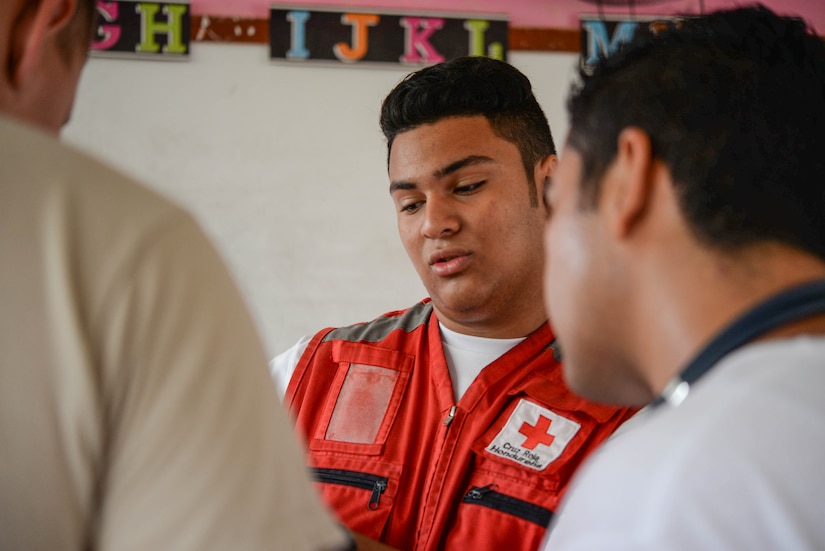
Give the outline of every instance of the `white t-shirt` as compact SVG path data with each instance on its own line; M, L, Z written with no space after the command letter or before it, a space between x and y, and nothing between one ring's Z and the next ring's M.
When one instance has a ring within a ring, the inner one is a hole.
M471 336L451 331L439 323L440 334L445 355L452 382L455 399L458 401L483 368L523 341L525 337L510 339L497 339ZM271 360L270 369L279 396L283 399L290 380L300 358L312 337L304 336L293 346Z
M679 407L660 406L597 451L577 475L543 548L547 550L622 550L825 549L825 385L825 338L801 338L752 344L729 355L692 386L688 397Z
M524 340L525 337L506 339L497 339L480 337L463 334L447 329L443 324L439 323L442 344L452 383L455 398L457 402L481 371L488 365Z

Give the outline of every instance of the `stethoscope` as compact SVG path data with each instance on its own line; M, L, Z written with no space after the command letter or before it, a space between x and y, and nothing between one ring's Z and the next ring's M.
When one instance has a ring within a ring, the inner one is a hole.
M715 337L687 366L682 372L668 383L662 393L651 405L655 406L665 403L673 407L678 406L689 394L690 386L704 375L726 355L762 335L774 329L811 316L825 313L825 280L821 279L789 289L763 301L740 317Z

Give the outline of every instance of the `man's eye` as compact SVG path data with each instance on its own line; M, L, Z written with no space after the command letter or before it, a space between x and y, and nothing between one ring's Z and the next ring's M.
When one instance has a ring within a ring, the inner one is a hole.
M409 203L401 206L400 212L405 213L412 213L418 210L423 203L423 201L418 201L416 202Z
M461 186L455 188L454 192L461 194L471 193L475 191L485 184L487 182L485 181L475 183Z

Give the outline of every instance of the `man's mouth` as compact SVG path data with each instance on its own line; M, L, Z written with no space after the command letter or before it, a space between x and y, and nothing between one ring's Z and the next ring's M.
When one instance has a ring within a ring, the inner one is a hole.
M435 274L442 277L454 275L463 271L470 264L471 254L469 251L459 250L453 250L449 251L441 251L434 253L430 256L429 262L432 269Z

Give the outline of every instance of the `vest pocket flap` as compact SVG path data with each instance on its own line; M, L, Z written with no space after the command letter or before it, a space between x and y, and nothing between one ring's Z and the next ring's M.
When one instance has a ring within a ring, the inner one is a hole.
M370 365L407 373L411 372L414 362L414 357L400 352L363 343L335 340L332 345L332 357L334 362L343 363Z
M591 402L574 394L564 382L561 376L554 380L544 379L533 380L521 387L513 390L510 394L515 395L521 392L544 403L552 403L554 409L583 414L588 416L600 423L604 423L612 418L619 409L615 407Z

